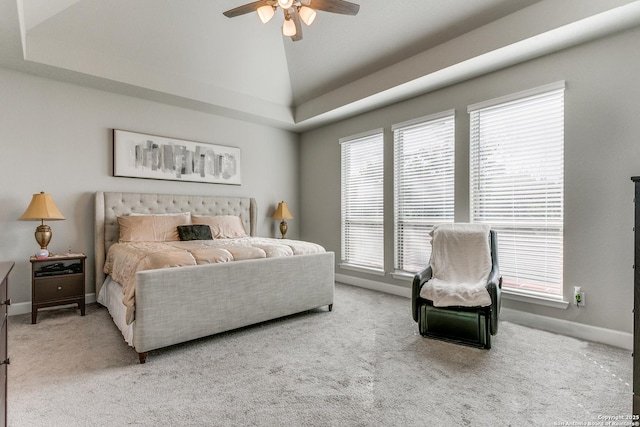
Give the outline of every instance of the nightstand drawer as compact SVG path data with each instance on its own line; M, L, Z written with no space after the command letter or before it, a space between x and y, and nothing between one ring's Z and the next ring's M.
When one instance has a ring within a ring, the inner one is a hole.
M80 274L75 275L65 275L64 278L57 277L45 278L41 278L37 279L37 283L34 288L33 303L39 303L45 301L50 301L67 298L80 296L84 297L84 275Z

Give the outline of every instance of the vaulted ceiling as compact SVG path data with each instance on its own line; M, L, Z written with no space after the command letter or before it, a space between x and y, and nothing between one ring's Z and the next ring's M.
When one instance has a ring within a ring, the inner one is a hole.
M296 131L303 130L437 88L619 30L640 24L640 0L350 0L361 5L357 17L320 12L312 26L303 28L304 39L294 42L281 35L282 15L263 25L253 13L229 19L221 13L249 1L237 0L0 0L0 66L75 83Z

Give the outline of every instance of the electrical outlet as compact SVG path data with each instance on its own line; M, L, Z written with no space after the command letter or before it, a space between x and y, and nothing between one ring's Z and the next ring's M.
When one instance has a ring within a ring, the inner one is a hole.
M575 305L579 308L584 308L585 306L585 292L583 291L582 290L580 286L574 286L574 290L573 303Z

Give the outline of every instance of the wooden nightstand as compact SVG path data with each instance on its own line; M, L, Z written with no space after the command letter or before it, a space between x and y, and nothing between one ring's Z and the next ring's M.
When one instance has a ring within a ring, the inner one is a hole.
M85 313L85 253L74 254L54 255L44 259L33 257L29 258L32 265L32 325L37 322L37 310L40 308L77 303L83 317Z

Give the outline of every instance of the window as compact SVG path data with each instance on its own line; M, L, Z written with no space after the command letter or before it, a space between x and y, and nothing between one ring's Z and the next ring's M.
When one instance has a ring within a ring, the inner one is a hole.
M341 266L384 272L383 196L383 133L382 128L368 133L341 139Z
M442 113L398 124L392 127L394 138L394 222L395 246L394 267L397 272L415 273L428 265L431 249L429 233L434 224L450 222L454 222L454 186L455 112L451 110Z
M469 106L471 124L470 175L471 216L473 222L488 223L498 231L499 258L504 288L513 291L558 299L562 298L563 252L564 81L508 97Z

